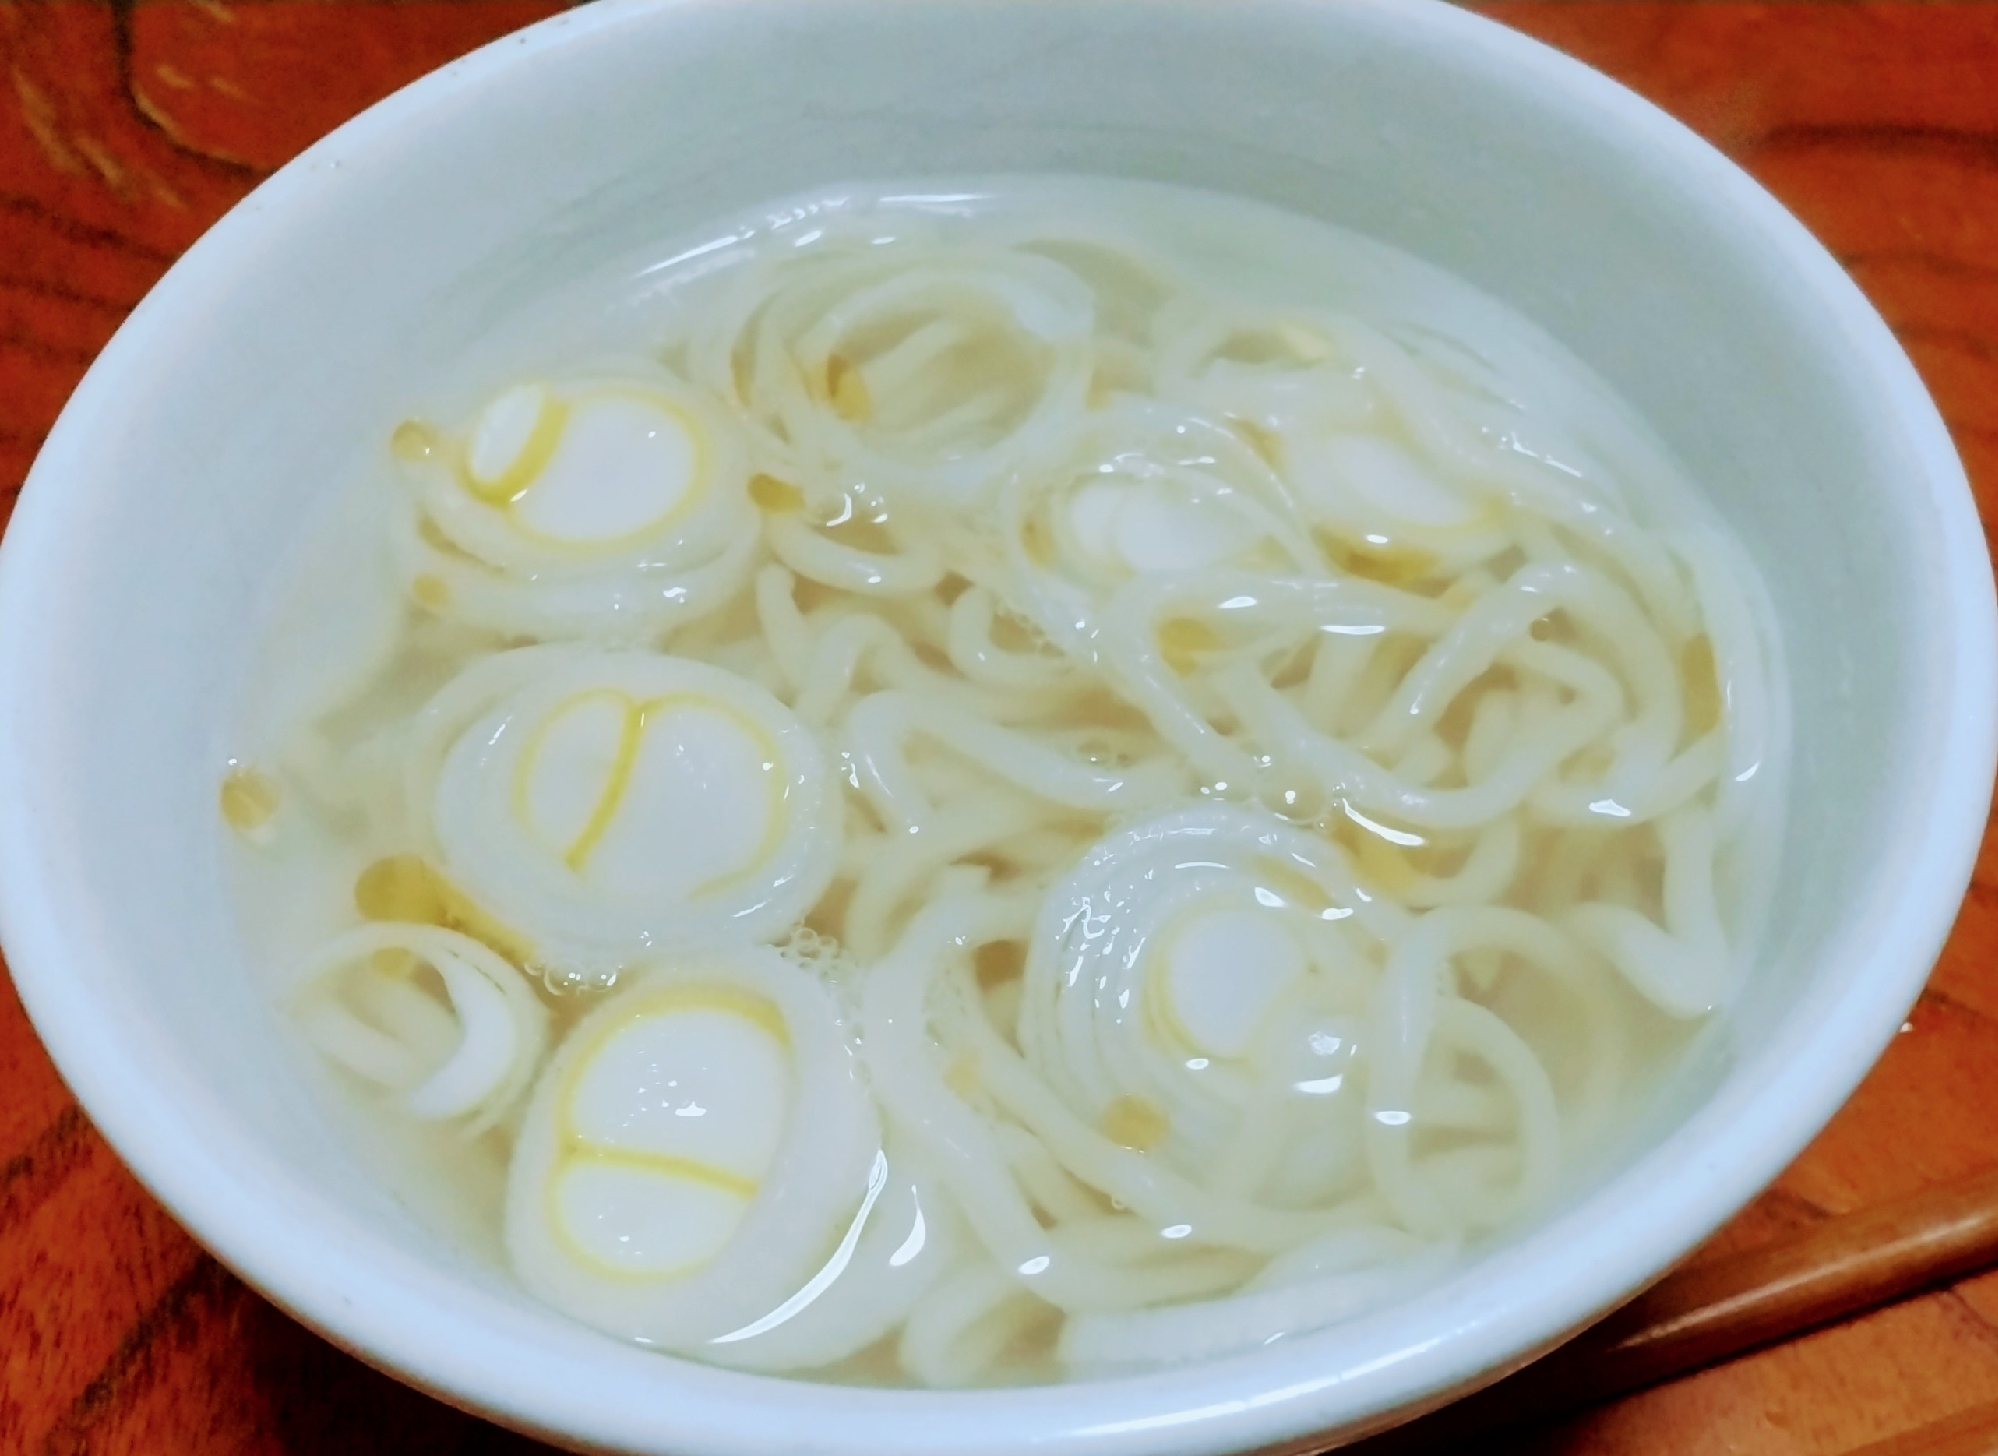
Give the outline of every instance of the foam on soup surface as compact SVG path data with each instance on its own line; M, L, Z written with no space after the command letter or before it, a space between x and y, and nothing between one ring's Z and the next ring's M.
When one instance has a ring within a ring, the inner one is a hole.
M1017 180L926 195L857 188L788 204L553 294L382 433L377 465L308 556L252 687L220 795L252 928L288 1015L419 1180L548 1304L622 1339L746 1369L940 1386L1085 1376L1240 1351L1397 1301L1522 1227L1609 1158L1660 1074L1747 973L1771 865L1786 738L1780 656L1755 570L1662 451L1595 378L1522 319L1415 260L1324 225L1223 198L1136 184Z

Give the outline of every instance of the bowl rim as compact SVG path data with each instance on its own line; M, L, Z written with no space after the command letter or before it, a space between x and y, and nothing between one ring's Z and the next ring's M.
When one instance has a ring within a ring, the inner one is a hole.
M1356 1367L1314 1369L1307 1345L1115 1380L992 1392L874 1391L739 1374L635 1351L633 1361L602 1356L618 1400L533 1349L481 1339L465 1283L380 1245L300 1197L271 1195L273 1167L244 1138L213 1136L198 1096L180 1101L122 1070L145 1030L100 1013L70 968L96 954L65 890L62 828L38 814L32 720L56 680L34 642L39 610L71 555L89 550L72 477L88 478L99 423L117 418L121 393L171 359L176 299L216 286L325 185L325 170L354 155L389 150L402 127L517 76L552 48L736 0L600 0L497 40L376 103L275 172L180 258L119 330L75 391L31 470L0 551L0 798L23 810L0 817L0 926L22 1002L65 1079L117 1154L199 1240L276 1303L359 1357L453 1402L552 1439L622 1449L746 1456L799 1449L799 1419L814 1418L812 1450L918 1456L934 1451L1202 1452L1293 1440L1340 1422L1385 1425L1485 1378L1495 1361L1517 1363L1602 1312L1603 1291L1640 1288L1744 1203L1804 1146L1856 1086L1917 995L1951 925L1983 833L1998 738L1998 611L1974 500L1944 424L1901 347L1853 282L1794 217L1722 154L1635 93L1535 40L1438 0L1262 0L1289 11L1368 9L1441 48L1483 57L1594 112L1694 185L1710 188L1796 283L1832 315L1879 386L1880 411L1919 464L1907 487L1940 525L1934 594L1952 613L1934 710L1946 716L1918 810L1901 815L1907 853L1875 876L1897 893L1836 1001L1790 1030L1798 1055L1726 1106L1710 1098L1686 1126L1729 1118L1729 1155L1705 1154L1698 1172L1636 1198L1626 1186L1648 1158L1584 1201L1592 1229L1543 1225L1521 1247L1563 1240L1565 1259L1500 1312L1425 1299L1445 1332Z

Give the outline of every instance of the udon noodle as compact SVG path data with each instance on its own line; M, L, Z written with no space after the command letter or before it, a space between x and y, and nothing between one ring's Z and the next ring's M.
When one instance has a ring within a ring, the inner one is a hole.
M1728 1000L1754 948L1786 736L1780 664L1755 570L1659 449L1596 380L1519 318L1405 257L1304 221L1162 189L1020 187L934 199L866 195L781 210L644 274L647 303L614 347L590 356L517 350L444 407L386 430L352 568L349 649L290 667L310 685L246 728L220 798L257 894L295 906L281 1000L333 1074L388 1118L483 1158L506 1259L528 1292L613 1336L743 1369L940 1385L1083 1376L1242 1351L1404 1299L1577 1187L1690 1030Z

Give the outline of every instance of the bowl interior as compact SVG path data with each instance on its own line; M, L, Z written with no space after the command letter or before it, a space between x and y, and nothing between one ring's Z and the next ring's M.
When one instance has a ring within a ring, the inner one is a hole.
M1065 1449L1217 1450L1377 1418L1531 1352L1649 1277L1776 1171L1843 1098L1913 996L1960 891L1990 772L1990 588L1959 468L1907 362L1831 261L1739 174L1627 93L1493 26L1438 6L1254 3L937 4L639 0L575 13L445 71L315 148L197 248L106 352L43 455L6 547L1 655L7 942L32 1011L93 1115L179 1214L239 1268L326 1331L460 1400L569 1438L689 1452L787 1449L801 1410L832 1416L817 1450L1015 1450L1031 1436ZM1454 271L1533 318L1608 378L1671 445L1763 565L1787 640L1797 726L1789 818L1772 935L1752 986L1653 1111L1657 1141L1547 1225L1409 1306L1195 1372L999 1397L818 1390L665 1362L565 1323L396 1201L298 1077L227 900L213 796L226 729L277 571L311 519L411 398L538 290L753 203L840 180L1048 170L1135 176L1235 192L1362 230Z

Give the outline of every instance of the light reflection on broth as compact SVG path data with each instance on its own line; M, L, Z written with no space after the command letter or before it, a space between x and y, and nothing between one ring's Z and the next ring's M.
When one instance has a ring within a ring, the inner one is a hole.
M249 905L297 910L263 946L305 1038L390 1138L428 1137L441 1177L535 1296L619 1338L748 1370L940 1386L1085 1377L1245 1350L1404 1298L1549 1208L1606 1161L1652 1084L1753 959L1788 744L1780 659L1757 575L1688 484L1596 379L1526 324L1457 282L1361 238L1225 198L1133 184L1016 181L944 202L861 191L782 208L676 272L600 279L573 297L624 326L600 357L514 345L468 367L458 404L383 424L381 522L357 547L402 601L339 667L301 659L276 632L256 691L311 713L252 714L218 791ZM320 673L316 694L270 687Z

